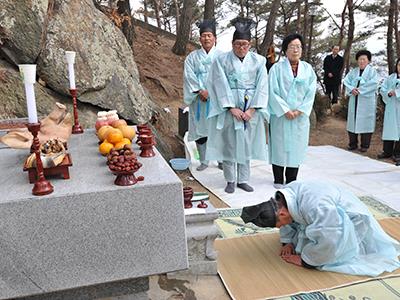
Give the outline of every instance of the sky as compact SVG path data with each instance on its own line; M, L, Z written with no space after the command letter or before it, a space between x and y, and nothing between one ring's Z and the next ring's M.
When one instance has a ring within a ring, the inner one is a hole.
M218 34L217 48L218 48L224 51L227 51L231 49L231 40L233 35L234 29L230 28L221 33ZM342 11L346 0L321 0L322 3L325 9L329 11L331 15L340 14ZM385 47L385 43L377 39L378 36L384 34L384 32L378 32L378 33L370 37L367 42L367 49L374 53L386 48ZM368 25L368 19L362 16L355 14L356 31L358 25L358 28L363 27ZM130 0L132 10L136 10L141 7L140 0ZM326 22L325 26L328 27L328 22ZM326 29L325 35L329 34ZM230 20L230 18L226 18L226 20ZM340 22L339 18L337 22Z

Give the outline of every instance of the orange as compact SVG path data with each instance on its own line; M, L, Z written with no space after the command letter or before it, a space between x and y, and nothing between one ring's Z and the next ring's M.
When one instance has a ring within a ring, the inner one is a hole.
M131 143L128 139L124 138L123 138L123 140L115 144L114 147L117 150L119 150L123 148L126 144L130 145Z
M126 138L132 141L135 136L136 135L135 130L133 127L127 126L122 126L124 125L116 127L122 132L122 133L125 139Z
M104 156L108 154L109 154L110 150L115 147L114 146L114 145L110 143L106 140L104 142L99 145L99 152Z
M111 130L107 131L107 135L106 138L110 143L115 144L122 141L123 140L123 136L122 132L118 129L109 129Z
M113 127L106 125L104 126L103 126L98 130L97 135L100 141L104 141L105 140L109 129L113 129L111 128Z

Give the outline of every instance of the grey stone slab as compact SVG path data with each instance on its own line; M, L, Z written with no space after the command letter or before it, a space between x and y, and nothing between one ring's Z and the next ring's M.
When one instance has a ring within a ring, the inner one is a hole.
M38 291L33 287L23 290L26 280L16 281L17 286L9 285L7 280L16 270L34 282L38 289L49 292L134 278L184 269L188 267L187 248L182 193L182 183L157 151L154 158L139 159L144 165L136 174L144 176L145 180L129 187L121 187L113 184L115 177L108 169L105 158L98 153L97 140L93 132L88 131L81 135L73 135L69 143L69 149L73 162L70 172L71 179L50 178L55 190L52 194L40 197L31 195L32 185L28 183L28 175L21 170L27 151L23 150L0 149L0 185L4 193L0 196L0 240L6 251L1 254L9 257L12 268L3 267L0 280L14 292L13 297L31 295ZM10 296L1 289L0 299Z

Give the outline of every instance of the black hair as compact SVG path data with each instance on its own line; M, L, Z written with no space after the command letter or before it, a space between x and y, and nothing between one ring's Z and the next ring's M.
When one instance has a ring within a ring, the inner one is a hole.
M398 66L400 62L400 56L396 61L395 67L395 71L399 76L400 74L398 71L397 65Z
M304 47L304 41L303 36L297 33L294 33L287 35L284 39L282 43L282 50L284 54L285 54L288 48L289 43L293 41L294 40L299 39L301 43L302 47Z
M355 57L357 61L359 57L363 55L367 56L368 60L371 61L372 55L370 51L366 50L361 50L357 52Z
M282 206L286 208L286 209L288 208L286 200L282 192L278 191L277 191L275 195L275 200L278 204L278 207L282 207Z

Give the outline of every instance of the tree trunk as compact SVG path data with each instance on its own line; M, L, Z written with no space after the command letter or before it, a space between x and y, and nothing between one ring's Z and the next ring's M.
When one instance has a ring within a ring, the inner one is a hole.
M243 17L244 17L244 5L243 0L240 0L240 16Z
M388 68L389 74L393 73L394 69L395 58L394 57L394 50L393 45L394 47L393 41L394 23L395 5L396 0L390 0L390 4L388 17L387 38L387 56Z
M313 15L312 14L310 18L311 20L310 27L310 31L309 36L307 48L307 54L306 61L310 63L311 63L312 48L312 44L313 30L314 20L315 16Z
M275 23L279 6L281 1L279 0L274 0L272 4L270 12L265 31L265 35L263 41L260 46L259 49L259 54L265 56L266 56L268 49L271 45L273 42L274 35L275 31Z
M341 20L340 35L338 44L340 48L342 48L343 40L344 40L345 30L346 13L347 7L347 0L345 4L345 5L341 14Z
M303 31L302 29L303 38L306 39L307 30L308 26L308 11L309 9L308 0L305 0L304 3L303 21ZM307 53L308 46L306 42L306 40L304 40L304 45L303 49L304 53Z
M148 24L148 5L147 0L143 0L144 10L144 22Z
M214 17L214 9L215 5L214 0L205 0L204 15L204 19L213 19Z
M301 25L301 6L302 0L297 0L297 14L296 27L296 31L298 34L302 34Z
M176 26L175 33L179 32L178 31L179 25L180 25L179 21L180 17L180 9L178 0L174 0L175 10L175 14Z
M133 21L134 21L132 16L131 11L129 0L119 0L117 3L117 10L118 14L122 17L121 29L127 40L130 47L133 48L133 43L135 36Z
M399 7L398 0L395 0L395 16L394 29L396 44L396 55L398 59L400 56L400 41L399 24L398 26L399 18Z
M182 13L180 17L180 25L177 34L175 43L172 49L172 52L178 55L184 55L186 52L186 46L189 40L190 35L193 16L193 8L197 2L194 0L183 0L183 6Z
M354 13L353 0L347 0L348 12L349 19L348 36L346 45L345 49L344 58L345 73L346 75L349 71L350 59L350 53L354 37L354 30L355 26L354 17Z
M162 23L161 25L160 10L160 1L162 0L153 0L155 11L155 16L157 23L157 27L160 28L161 28Z

